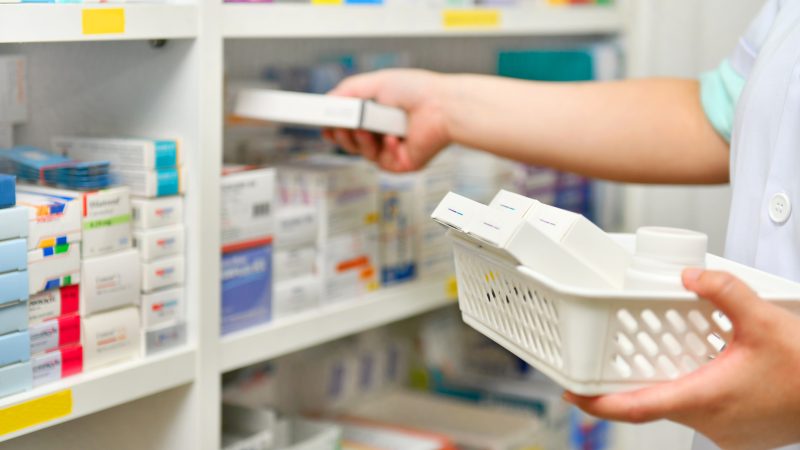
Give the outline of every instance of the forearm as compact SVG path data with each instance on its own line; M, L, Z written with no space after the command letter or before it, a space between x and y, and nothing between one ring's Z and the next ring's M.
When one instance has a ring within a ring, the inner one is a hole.
M471 75L445 76L442 85L442 108L450 137L456 142L527 163L552 167L596 177L621 181L651 183L722 183L728 180L728 144L715 132L703 113L700 101L698 82L692 80L656 79L601 83L540 83Z

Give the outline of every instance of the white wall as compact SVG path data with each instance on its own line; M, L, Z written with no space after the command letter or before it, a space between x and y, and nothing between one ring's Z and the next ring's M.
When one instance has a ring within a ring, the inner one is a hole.
M634 76L666 76L695 77L704 71L714 68L731 51L739 36L765 0L739 0L733 2L722 0L630 0L644 20L632 37L637 54L631 56L635 61L633 72ZM641 225L662 225L683 227L700 230L709 234L711 252L722 253L728 216L730 191L727 186L717 187L637 187L628 190L628 200L626 214L626 229L632 230Z

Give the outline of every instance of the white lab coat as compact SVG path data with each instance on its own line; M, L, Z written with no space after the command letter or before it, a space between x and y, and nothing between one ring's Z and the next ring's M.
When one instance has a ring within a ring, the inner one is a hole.
M730 60L734 69L746 79L745 88L738 102L731 144L731 179L733 193L726 248L727 258L800 282L800 0L770 0L738 44ZM694 444L695 449L717 448L699 435ZM787 448L800 449L800 445Z

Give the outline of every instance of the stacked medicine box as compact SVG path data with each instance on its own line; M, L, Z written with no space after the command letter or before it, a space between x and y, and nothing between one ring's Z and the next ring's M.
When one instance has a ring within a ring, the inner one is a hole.
M380 216L380 265L381 281L384 286L389 286L412 281L417 277L419 259L417 254L420 250L417 244L420 231L419 227L421 220L418 203L423 196L422 176L418 173L406 174L397 174L381 172L379 180L380 186L379 200Z
M27 186L23 189L29 194L65 199L78 211L78 225L82 235L80 242L80 287L78 291L78 309L82 323L80 327L83 346L83 361L87 370L137 358L141 355L139 348L139 336L140 323L138 311L140 300L139 287L141 278L138 253L132 246L131 211L130 192L127 187L116 187L95 191L77 191L38 186ZM43 307L47 304L52 308L50 315L63 312L63 308L73 302L74 290L62 288L58 291L47 291L37 298ZM55 309L55 298L60 300L62 311ZM42 377L43 382L50 381L54 378ZM68 356L62 352L62 360Z
M81 203L75 198L35 191L31 186L19 185L17 195L17 205L25 209L28 221L27 259L28 265L28 289L29 293L28 312L32 373L34 386L61 379L83 370L83 349L81 345L81 318L78 305L78 284L81 280L80 242L82 238L81 221Z
M131 340L137 355L143 354L149 355L183 345L186 340L186 311L184 285L185 249L185 229L183 223L184 172L177 140L167 140L117 138L59 137L53 141L55 150L75 160L105 160L111 162L111 172L117 182L129 191L132 213L134 250L124 250L130 277L136 276L135 288L126 291L131 308L121 308L107 314L115 314L119 330L130 330Z
M221 283L221 334L227 334L262 324L271 320L273 291L273 239L275 231L274 212L275 169L227 165L224 169L222 178L221 207L222 278Z
M287 173L278 167L275 221L276 229L275 233L273 309L273 319L277 320L318 307L320 303L321 291L321 282L317 268L317 239L319 227L316 207L298 195L300 191L290 187L295 183L291 176L301 176L291 171Z
M444 196L454 188L456 173L455 155L450 151L445 151L428 164L426 168L417 173L420 186L421 194L417 203L420 225L418 237L418 244L417 254L420 278L433 277L439 277L454 274L452 247L443 234L439 225L429 217Z
M15 178L7 175L0 175L0 397L31 389L32 383L32 375L30 357L30 337L28 329L28 283L27 260L28 212L25 208L16 207Z
M360 298L379 287L378 175L373 166L357 159L327 155L317 155L306 160L289 163L279 167L279 191L288 198L287 204L310 205L317 213L316 268L321 284L321 305Z

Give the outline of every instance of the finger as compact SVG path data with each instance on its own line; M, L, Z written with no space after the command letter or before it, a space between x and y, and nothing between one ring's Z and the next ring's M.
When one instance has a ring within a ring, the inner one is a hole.
M333 134L333 130L329 128L324 128L322 131L322 135L323 139L329 142L334 143L335 143L335 139Z
M755 292L739 279L728 273L715 271L707 271L700 269L688 269L683 272L683 281L686 288L695 293L701 298L708 300L718 307L731 321L734 327L746 320L753 318L762 311L763 303Z
M349 130L341 129L337 129L333 131L333 132L336 143L342 148L348 152L352 154L358 154L359 150L353 138L352 134Z
M378 144L374 135L370 132L362 130L358 130L353 133L356 142L362 155L366 158L373 161L376 159L379 152Z
M327 94L329 95L355 97L364 98L375 98L381 89L382 77L379 73L368 73L359 75L352 76L345 79L341 82L332 90Z
M383 154L385 154L385 159L389 165L385 165L386 168L394 172L405 172L413 170L415 168L411 162L407 146L405 143L395 136L386 135L383 139Z
M717 360L679 379L634 391L593 397L579 395L565 391L564 399L594 416L611 420L639 423L657 420L665 418L676 420L683 415L699 410L703 405L713 403L713 399L718 393L717 389L723 388L717 383L729 366L727 361Z

